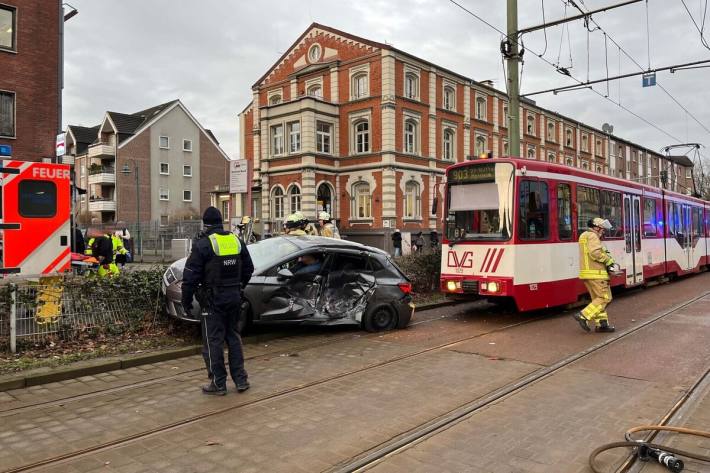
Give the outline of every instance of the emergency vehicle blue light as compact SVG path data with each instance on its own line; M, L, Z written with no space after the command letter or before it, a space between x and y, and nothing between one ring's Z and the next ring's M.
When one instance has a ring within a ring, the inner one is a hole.
M13 146L4 144L5 145L0 145L0 156L12 156L12 147Z

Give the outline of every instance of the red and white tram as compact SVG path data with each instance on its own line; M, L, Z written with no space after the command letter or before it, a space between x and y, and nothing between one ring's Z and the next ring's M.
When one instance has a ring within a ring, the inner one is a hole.
M579 261L578 236L587 229L587 220L599 216L608 219L615 227L604 237L605 244L621 267L622 274L611 279L612 286L636 286L665 275L682 275L699 271L710 264L708 237L709 233L710 202L641 184L596 174L557 164L513 158L461 162L447 169L446 199L444 216L445 234L442 246L441 290L458 298L513 299L519 310L525 311L574 303L586 291L578 277Z

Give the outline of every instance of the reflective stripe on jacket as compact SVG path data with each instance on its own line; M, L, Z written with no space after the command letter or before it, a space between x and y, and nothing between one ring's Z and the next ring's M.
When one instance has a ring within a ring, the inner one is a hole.
M579 279L593 279L608 280L609 276L605 266L614 261L603 246L599 237L594 231L586 231L579 237L580 259L580 264Z

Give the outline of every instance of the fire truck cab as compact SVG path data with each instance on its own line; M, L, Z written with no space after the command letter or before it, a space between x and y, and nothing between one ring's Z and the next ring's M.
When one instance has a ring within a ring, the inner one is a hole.
M70 170L69 165L4 159L0 158L0 275L19 274L28 276L45 275L69 270L71 261L71 225Z

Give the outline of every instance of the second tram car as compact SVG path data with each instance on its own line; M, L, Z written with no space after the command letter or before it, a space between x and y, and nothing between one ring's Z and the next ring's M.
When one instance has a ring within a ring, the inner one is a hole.
M614 227L603 240L622 270L621 274L611 278L610 285L632 287L665 275L681 275L700 271L710 264L708 241L710 213L710 202L645 185L556 164L512 158L461 162L448 168L444 219L445 234L442 246L441 290L458 298L512 299L520 312L575 303L586 290L578 278L579 262L578 236L586 230L589 219L599 216L610 221Z

